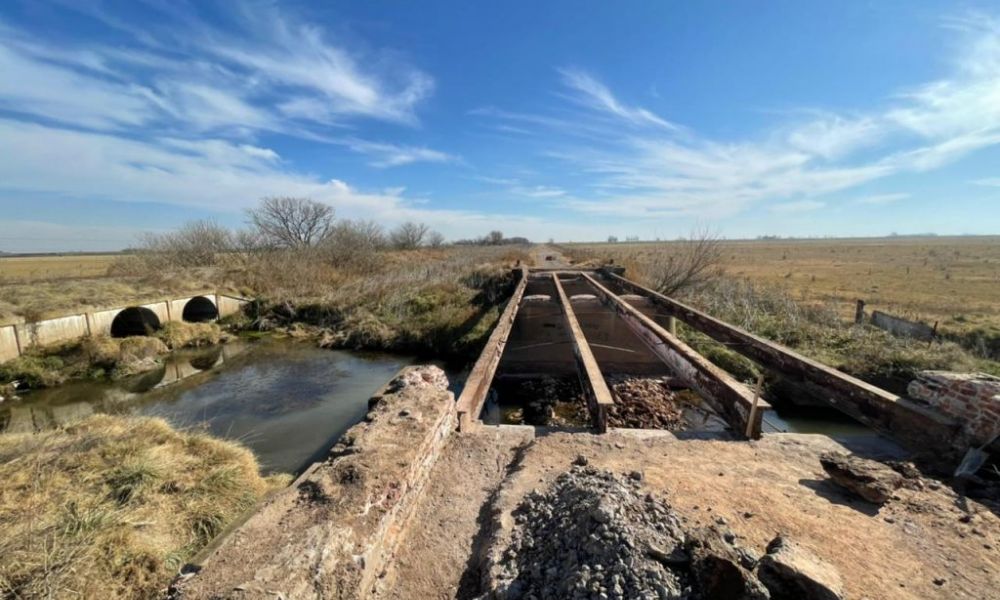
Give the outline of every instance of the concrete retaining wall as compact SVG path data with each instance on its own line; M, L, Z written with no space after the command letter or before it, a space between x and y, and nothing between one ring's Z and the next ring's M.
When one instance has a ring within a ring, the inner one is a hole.
M116 316L128 307L139 306L148 309L155 313L162 324L174 321L182 321L184 306L193 298L203 296L215 304L221 318L240 312L249 302L248 299L209 292L177 299L167 299L152 303L107 309L75 314L28 323L23 323L0 326L0 362L15 359L30 347L42 347L72 341L87 335L110 335L112 324Z
M15 325L0 326L0 362L4 362L16 358L20 355L20 350Z
M23 347L34 346L44 346L58 343L67 340L75 339L89 334L89 325L85 315L74 315L47 320L17 325L17 333Z
M936 333L935 329L924 323L910 320L895 316L879 311L874 311L871 316L871 324L874 326L884 330L897 337L908 337L928 341L932 340L936 337Z
M954 373L939 371L927 371L922 373L908 385L908 394L914 399L925 402L958 421L961 426L961 434L954 444L961 449L973 445L981 445L990 442L993 437L1000 433L1000 378L980 373Z
M246 299L238 298L222 294L218 294L216 297L216 304L219 314L222 318L239 313L248 302Z
M125 308L115 308L115 309L96 311L90 314L92 331L97 335L101 334L110 335L111 328L114 318Z
M456 425L456 402L439 367L407 367L371 400L367 419L349 430L332 450L329 458L310 467L294 484L271 497L249 519L192 562L202 565L197 575L177 585L181 599L251 599L293 598L302 600L370 598L379 578L391 561L432 468Z

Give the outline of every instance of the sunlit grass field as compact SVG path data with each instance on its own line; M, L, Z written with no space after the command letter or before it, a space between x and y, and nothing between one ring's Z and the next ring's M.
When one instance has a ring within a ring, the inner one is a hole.
M728 241L722 243L723 269L727 274L783 287L799 300L831 305L847 319L854 314L856 300L864 299L870 310L880 310L930 323L939 322L941 327L957 333L974 330L1000 330L1000 236L985 237L946 237L798 240ZM576 245L641 273L644 265L668 256L673 242L592 244Z
M63 255L25 256L0 257L0 282L18 282L74 278L103 277L119 255L112 254L88 255L67 254Z

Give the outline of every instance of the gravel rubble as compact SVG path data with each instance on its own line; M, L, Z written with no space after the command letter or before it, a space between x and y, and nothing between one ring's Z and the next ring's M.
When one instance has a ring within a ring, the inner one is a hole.
M624 477L586 466L583 458L569 471L559 476L547 492L532 491L514 513L516 527L510 545L502 555L503 576L492 597L533 599L554 598L588 598L686 599L699 597L692 593L687 566L689 556L685 550L686 536L680 519L663 501L641 491L641 474Z

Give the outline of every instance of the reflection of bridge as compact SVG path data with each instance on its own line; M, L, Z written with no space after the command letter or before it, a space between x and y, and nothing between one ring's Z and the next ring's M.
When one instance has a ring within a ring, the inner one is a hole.
M165 299L154 302L74 314L43 320L0 326L0 362L16 358L29 348L45 346L74 340L87 335L110 335L116 337L123 337L131 335L145 335L160 328L163 323L179 321L192 322L206 322L237 313L248 303L248 299L216 293L207 293L175 299Z
M56 398L48 400L41 398L36 402L30 397L19 403L6 403L7 411L0 410L0 433L28 433L66 426L84 419L95 413L107 413L119 411L122 405L128 405L146 392L170 386L219 366L247 350L246 344L234 343L219 346L191 355L171 356L162 368L129 378L116 385L106 385L99 388L86 385L76 394L72 394L72 386L59 390ZM44 395L45 391L33 392L33 396Z

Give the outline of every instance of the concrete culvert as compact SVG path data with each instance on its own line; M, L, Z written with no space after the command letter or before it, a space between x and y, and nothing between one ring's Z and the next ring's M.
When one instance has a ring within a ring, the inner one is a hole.
M208 322L217 319L219 315L218 310L214 302L203 296L199 296L191 299L185 304L182 314L183 321L188 322Z
M156 313L146 307L130 307L121 311L114 319L111 325L111 336L117 338L150 335L162 326Z

